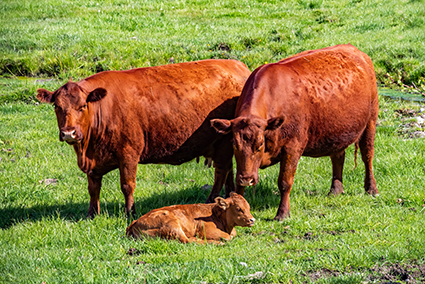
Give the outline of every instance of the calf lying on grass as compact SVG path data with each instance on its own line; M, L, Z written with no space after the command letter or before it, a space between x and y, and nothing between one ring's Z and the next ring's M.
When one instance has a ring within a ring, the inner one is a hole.
M193 242L199 242L203 244L204 240L211 243L219 243L222 239L229 240L236 235L235 226L253 226L255 220L250 212L250 207L247 201L239 194L232 192L229 198L225 199L219 197L215 198L215 203L207 204L197 204L177 205L165 207L153 210L144 215L137 220L133 221L126 231L127 236L131 236L135 238L152 237L159 237L167 239L176 239L184 243Z

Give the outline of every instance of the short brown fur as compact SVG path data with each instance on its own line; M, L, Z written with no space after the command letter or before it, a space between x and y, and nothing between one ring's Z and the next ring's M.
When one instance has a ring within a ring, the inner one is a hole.
M229 198L225 199L218 196L213 204L197 204L177 205L165 207L153 210L144 215L137 220L133 221L126 231L127 235L135 238L156 237L179 240L184 243L194 242L203 243L206 241L212 243L218 243L222 240L231 240L236 234L235 226L251 226L256 222L250 212L250 207L248 203L241 195L231 192Z
M300 156L320 157L331 156L333 175L330 195L343 193L342 174L346 148L351 144L358 143L366 170L364 185L366 192L370 194L378 194L372 166L374 151L375 129L379 109L375 72L370 58L353 46L348 44L304 52L273 64L264 65L256 69L247 80L237 106L234 120L216 119L211 122L219 133L233 132L234 149L237 166L237 192L243 194L245 185L255 185L258 181L258 170L280 162L280 170L278 185L281 195L281 201L275 219L280 220L290 215L289 196Z
M210 125L210 120L214 118L233 118L237 99L250 72L243 63L233 60L204 60L200 61L136 69L125 71L108 71L99 73L77 82L69 82L54 92L39 88L37 97L40 101L54 104L59 128L60 140L73 145L80 169L87 174L90 198L89 217L99 213L99 197L103 175L116 168L120 170L121 189L125 197L126 212L135 214L133 194L136 183L137 164L162 163L178 165L200 156L204 156L214 161L215 171L215 182L208 201L213 202L225 183L227 196L234 188L232 165L233 150L230 144L231 136L218 134Z

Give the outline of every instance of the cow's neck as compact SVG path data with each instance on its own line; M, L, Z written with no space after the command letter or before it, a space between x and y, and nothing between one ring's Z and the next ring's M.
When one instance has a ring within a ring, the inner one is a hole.
M74 146L74 149L77 155L78 165L83 172L88 173L95 167L96 163L94 158L94 154L95 150L93 141L94 137L98 137L100 132L102 132L101 117L101 110L99 104L89 105L89 116L90 118L87 125L87 129L83 135L82 141Z

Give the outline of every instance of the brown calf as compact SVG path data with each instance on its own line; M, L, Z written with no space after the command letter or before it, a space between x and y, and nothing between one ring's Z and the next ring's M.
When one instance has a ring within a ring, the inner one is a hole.
M235 226L253 226L255 220L250 212L250 207L247 202L241 195L231 192L229 198L225 199L218 197L215 199L215 203L203 204L174 205L153 210L144 215L137 220L133 221L126 231L127 236L131 236L135 238L152 237L159 237L167 239L175 239L184 243L193 242L198 242L203 243L203 241L217 243L222 240L229 240L236 235Z

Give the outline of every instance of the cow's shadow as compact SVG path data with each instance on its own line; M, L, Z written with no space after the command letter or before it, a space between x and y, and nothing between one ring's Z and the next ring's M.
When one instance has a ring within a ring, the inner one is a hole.
M89 202L89 198L84 202L77 202L69 201L64 204L52 205L44 205L42 204L29 207L18 206L8 207L0 209L0 229L6 229L18 223L29 221L34 222L44 219L57 218L75 222L86 218ZM153 209L168 205L185 204L204 203L211 191L205 190L198 186L195 185L176 190L162 190L146 198L140 197L136 198L135 202L136 210L136 219ZM119 197L113 201L109 201L104 199L100 201L101 213L112 217L120 217L125 218L124 209L124 197L118 191ZM260 196L264 197L265 192L258 192L258 186L256 202L258 203ZM252 191L248 189L245 196L248 201L251 197ZM224 190L221 190L221 196L224 196ZM266 188L260 191L267 191Z

